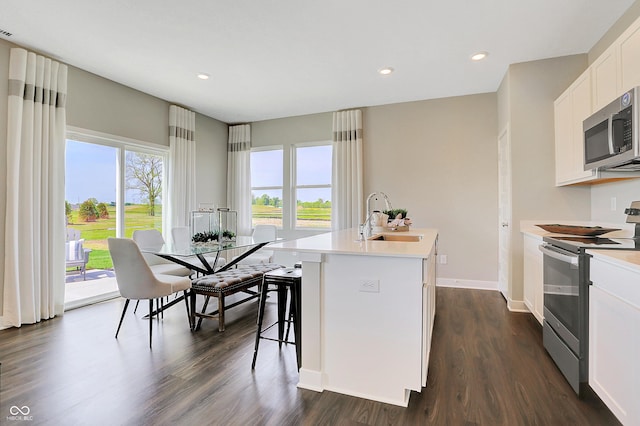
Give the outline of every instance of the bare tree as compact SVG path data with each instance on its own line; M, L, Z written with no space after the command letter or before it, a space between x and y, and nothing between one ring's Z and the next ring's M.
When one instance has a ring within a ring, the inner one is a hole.
M161 199L162 187L162 157L157 155L134 152L128 152L126 160L126 189L136 190L140 195L148 203L148 211L150 216L155 216L155 208L156 200Z

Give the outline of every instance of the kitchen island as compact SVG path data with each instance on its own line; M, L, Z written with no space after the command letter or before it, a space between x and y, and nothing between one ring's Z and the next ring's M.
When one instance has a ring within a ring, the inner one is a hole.
M435 261L438 235L436 229L415 229L405 232L382 232L359 242L357 229L347 229L269 245L269 249L287 251L302 263L302 363L298 387L319 391L326 390L407 407L411 390L420 391L426 384L430 345L435 311Z

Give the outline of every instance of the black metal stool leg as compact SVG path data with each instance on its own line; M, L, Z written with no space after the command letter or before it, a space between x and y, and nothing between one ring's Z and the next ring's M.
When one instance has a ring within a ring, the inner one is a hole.
M277 317L278 323L278 343L280 348L282 347L284 332L284 322L286 315L287 288L287 286L282 284L278 284L277 289L277 301L278 313Z
M265 308L268 287L264 281L263 282L261 289L260 303L259 307L258 316L258 323L254 351L252 363L252 370L254 370L256 362L261 334L262 327Z
M295 342L296 355L298 371L300 370L301 366L302 354L301 347L302 343L301 338L301 288L295 283L290 287L292 300L291 307L291 315L294 328Z
M290 289L290 296L289 313L287 323L287 327L284 339L286 343L287 341L288 343L291 325L294 320L294 312L295 312L294 308L295 300L294 293L294 289L292 286Z

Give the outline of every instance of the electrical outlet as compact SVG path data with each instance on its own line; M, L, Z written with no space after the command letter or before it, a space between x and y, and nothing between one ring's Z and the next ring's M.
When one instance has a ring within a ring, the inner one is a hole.
M448 261L447 256L448 255L440 254L438 256L439 263L442 264L447 264Z
M378 293L380 290L379 284L379 280L367 279L362 279L359 283L359 291L362 292L367 292Z

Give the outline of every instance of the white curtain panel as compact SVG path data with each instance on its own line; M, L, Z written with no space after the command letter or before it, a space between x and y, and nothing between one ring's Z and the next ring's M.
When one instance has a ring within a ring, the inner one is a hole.
M24 324L30 324L62 314L64 310L65 242L64 187L67 77L67 66L19 48L14 48L10 51L6 167L7 172L4 270L2 284L1 325L18 327Z
M167 166L167 201L166 205L168 210L163 216L164 221L165 239L169 236L170 230L175 227L189 226L190 212L196 209L196 156L195 133L195 113L171 104L169 111L169 141L170 147L169 160Z
M363 157L362 114L361 110L347 110L333 113L333 146L332 169L332 223L335 230L344 229L358 226L363 220Z
M251 133L249 124L229 126L228 153L227 203L230 209L238 212L237 221L237 231L239 235L251 235L251 182L250 165Z

